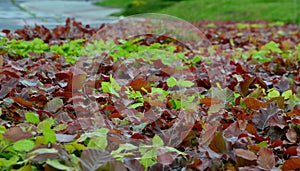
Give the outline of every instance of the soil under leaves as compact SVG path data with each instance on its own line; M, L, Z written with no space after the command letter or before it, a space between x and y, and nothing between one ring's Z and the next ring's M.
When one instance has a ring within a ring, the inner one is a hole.
M122 35L114 36L104 33L109 28L109 33L119 33L125 25L121 27L110 27L103 24L99 29L86 26L68 18L65 25L51 30L42 26L28 27L12 32L4 30L8 39L13 39L30 41L39 38L49 45L64 44L67 40L84 39L83 47L97 39L113 39L118 48L107 49L92 56L82 55L76 64L69 64L61 54L51 52L37 53L29 53L29 58L24 58L8 51L5 46L0 48L0 106L1 140L0 167L9 170L20 168L30 170L68 170L77 169L88 170L95 168L125 170L180 170L184 168L194 170L267 170L275 169L290 170L300 169L300 26L288 24L269 23L262 21L240 23L219 21L215 22L193 22L211 43L209 47L195 47L195 42L181 42L164 35L144 35L130 43L121 41ZM171 55L184 54L180 64L160 58L147 59L129 57L143 46L152 47L165 51L169 50ZM181 100L177 98L178 90L185 89L185 97L194 97ZM156 147L156 145L173 147L178 150ZM20 143L27 144L29 149L20 148ZM127 144L126 148L117 151L121 144ZM121 56L118 60L113 54ZM128 64L135 67L127 69ZM132 26L133 31L140 29ZM150 145L154 150L147 150ZM213 76L214 70L219 71ZM81 71L75 71L79 66Z

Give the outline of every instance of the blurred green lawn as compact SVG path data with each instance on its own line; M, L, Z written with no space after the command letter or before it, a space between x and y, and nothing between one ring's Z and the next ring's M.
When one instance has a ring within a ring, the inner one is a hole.
M167 14L181 18L185 20L193 21L206 20L233 20L238 21L253 20L262 19L270 21L281 21L287 23L291 23L295 22L300 24L300 0L103 0L105 1L95 3L98 5L113 7L120 7L125 9L121 12L113 15L122 15L126 16L131 15L142 13L162 13Z

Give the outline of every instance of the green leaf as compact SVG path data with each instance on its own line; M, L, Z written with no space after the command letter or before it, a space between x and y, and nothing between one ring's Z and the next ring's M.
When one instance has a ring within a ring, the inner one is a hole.
M53 118L49 118L49 119L43 121L39 123L37 127L37 131L38 133L42 133L44 130L45 126L49 124L51 127L54 123L54 122Z
M51 117L51 119L46 120L42 122L38 125L38 130L40 125L40 128L43 134L44 138L44 143L46 144L50 142L51 143L55 143L56 139L56 138L54 130L51 129L51 127L54 123L54 121Z
M261 147L267 147L268 145L267 141L263 141L259 143L258 146Z
M202 60L202 57L197 55L197 56L194 57L191 62L196 63Z
M167 84L169 87L173 87L173 86L177 85L177 80L173 77L171 77L167 79Z
M157 135L155 135L152 140L152 144L155 146L159 146L159 147L164 145L164 143L162 139Z
M58 150L54 148L40 148L35 150L31 152L30 151L30 155L47 154L45 153L58 153Z
M96 137L92 137L87 146L87 147L92 148L96 148L101 150L105 150L108 144L107 137L105 136L106 137L100 136L98 137L97 135Z
M91 139L88 145L88 147L98 148L99 149L104 150L107 146L108 145L107 138L107 133L110 131L106 128L100 128L93 132L88 132L84 134L82 134L80 138L76 141L78 142L82 142L89 138Z
M176 152L178 154L185 155L187 154L178 150L173 147L166 146L166 147L163 148L168 152Z
M273 88L269 90L268 95L269 98L279 97L280 96L280 92L277 90Z
M20 158L16 155L14 155L9 159L8 160L4 158L0 158L0 167L8 167L13 165L16 164L19 159Z
M31 112L27 112L26 114L25 112L25 117L26 121L34 124L38 124L40 121L39 116L36 114Z
M114 90L119 91L121 90L121 88L117 82L112 76L110 73L110 79L111 85Z
M70 171L71 169L71 168L62 164L57 160L47 160L47 162L46 163L54 168L59 169L57 170L61 170Z
M99 133L104 135L108 135L107 134L109 131L109 129L105 128L102 128L98 129L94 132Z
M33 169L32 165L30 164L26 164L28 165L25 165L17 170L13 170L16 171L32 171Z
M24 140L17 141L17 142L13 144L13 148L17 151L23 151L27 152L33 149L35 146L34 142L32 140L22 139Z
M171 106L172 104L172 109L178 110L179 109L180 109L182 105L181 101L177 100L170 100Z
M266 58L261 58L257 60L261 63L270 62L271 60L271 58L270 58L264 57Z
M281 53L282 52L280 48L279 49L279 44L274 42L275 41L270 41L270 42L266 44L261 48L264 49L265 48L271 50L272 52L276 52Z
M133 126L133 131L136 131L144 129L148 124L147 122L143 123L139 124L141 125L137 125Z
M288 90L282 93L282 98L283 96L285 100L289 99L293 94L292 90Z
M7 129L6 130L5 126L0 126L0 134L1 134L5 133Z
M157 151L158 150L154 149L148 151L144 154L143 155L140 160L141 164L145 167L143 168L147 168L157 163L156 159Z
M151 90L151 94L158 93L165 96L165 97L171 93L168 91L163 90L162 88L158 88L152 87Z
M60 124L53 128L54 131L61 131L66 129L68 125L66 124Z
M103 82L101 83L103 92L109 93L118 96L116 97L121 97L119 95L112 86L111 83L107 82Z
M129 106L128 105L128 109L134 109L138 107L140 107L144 105L143 103L135 103L133 104Z
M96 130L94 136L90 136L91 139L88 145L88 147L99 148L97 149L105 150L108 144L107 138L107 134L109 131L109 130L105 128L101 128Z
M178 86L179 85L183 87L187 87L185 88L190 87L191 87L195 84L193 82L186 80L179 80L178 82Z
M122 160L123 157L124 159L125 155L132 155L132 153L127 153L127 151L135 150L139 148L138 147L128 143L124 144L120 144L118 149L111 152L111 156L112 155L116 158L120 158Z

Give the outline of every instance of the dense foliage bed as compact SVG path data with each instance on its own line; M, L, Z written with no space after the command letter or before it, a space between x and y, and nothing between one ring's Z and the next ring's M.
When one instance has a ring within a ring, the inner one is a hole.
M203 34L210 43L205 47L196 46L196 42L182 42L164 35L148 34L129 39L125 35L117 37L108 33L118 33L126 27L138 32L139 28L129 25L114 27L103 25L99 28L92 28L67 18L66 25L50 29L38 25L33 28L27 27L15 31L3 30L6 36L0 38L0 166L1 170L161 170L259 170L293 170L300 169L300 45L300 27L292 24L268 23L261 21L239 23L231 22L197 22L193 23Z

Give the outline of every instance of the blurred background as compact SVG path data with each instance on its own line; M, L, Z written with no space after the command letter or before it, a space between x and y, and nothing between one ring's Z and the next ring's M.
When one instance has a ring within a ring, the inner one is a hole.
M143 13L162 13L172 15L188 21L198 21L207 20L211 21L220 20L246 21L251 20L265 20L274 22L293 23L300 24L300 0L0 0L0 30L5 29L17 29L27 25L34 26L34 24L44 25L51 28L64 23L66 18L70 17L83 22L85 24L89 24L93 26L98 26L104 23L109 23L118 19L122 16L128 16Z

